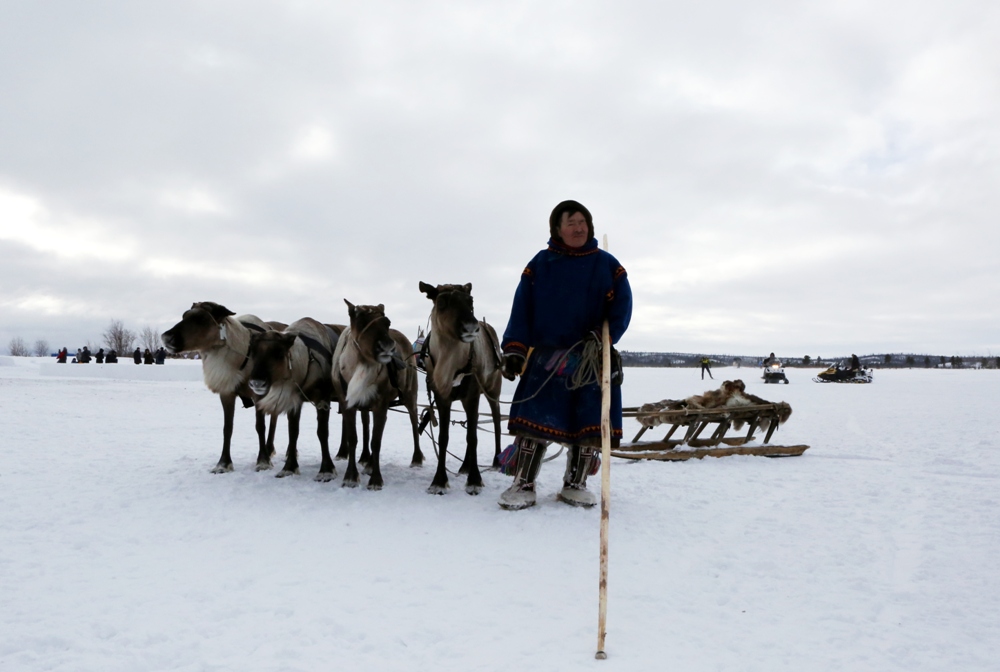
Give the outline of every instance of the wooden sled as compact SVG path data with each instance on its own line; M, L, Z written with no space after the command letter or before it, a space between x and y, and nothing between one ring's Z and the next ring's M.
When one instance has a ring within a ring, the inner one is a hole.
M635 460L684 460L709 456L718 457L733 455L754 455L772 457L798 456L808 449L809 445L780 446L768 444L780 422L790 414L790 407L784 402L713 408L663 408L680 403L667 401L643 406L623 408L623 417L635 417L643 426L632 440L611 451L611 456ZM658 441L639 441L648 429L665 424L669 428L664 438ZM763 427L767 427L762 445L746 445L755 439L754 432ZM749 427L744 435L727 437L727 432L737 424ZM700 438L706 429L711 424L717 425L709 438ZM680 427L686 428L682 439L672 438Z

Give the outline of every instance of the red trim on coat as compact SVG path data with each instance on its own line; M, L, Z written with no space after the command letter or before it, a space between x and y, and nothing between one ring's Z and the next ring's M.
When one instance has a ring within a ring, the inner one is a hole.
M519 418L509 419L508 428L511 431L516 424L532 431L550 436L557 439L562 439L573 441L595 433L600 436L601 429L600 425L586 427L575 433L570 433L552 428ZM623 429L611 429L611 437L620 439L623 435Z

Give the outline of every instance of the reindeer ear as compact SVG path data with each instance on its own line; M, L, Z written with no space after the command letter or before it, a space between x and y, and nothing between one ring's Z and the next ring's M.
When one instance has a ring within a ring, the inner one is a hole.
M281 333L279 336L280 341L286 349L291 349L297 337L295 334L287 333Z
M203 306L213 317L217 322L235 314L234 312L221 305L210 302L205 302Z
M385 310L384 308L384 304L379 304L376 307L377 312L378 312L384 315Z
M431 301L435 300L438 294L437 288L433 286L421 281L419 284L419 288L421 292L425 294Z
M471 294L472 287L472 283L468 283L463 286L463 290L466 294L467 293Z
M344 301L348 308L349 318L353 319L356 313L355 305L353 304L345 298Z

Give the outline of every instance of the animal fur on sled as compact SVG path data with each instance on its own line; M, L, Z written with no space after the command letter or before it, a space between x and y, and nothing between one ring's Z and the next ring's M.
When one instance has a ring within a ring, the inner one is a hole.
M738 409L738 407L768 404L775 404L779 425L785 423L791 415L791 406L784 402L772 402L747 392L743 381L738 379L734 381L724 381L718 389L706 391L699 395L693 395L682 400L665 400L640 406L639 413L643 424L651 427L668 422L655 414L660 411L692 409ZM773 416L765 415L760 418L760 430L767 431ZM746 421L734 418L734 429L739 430Z

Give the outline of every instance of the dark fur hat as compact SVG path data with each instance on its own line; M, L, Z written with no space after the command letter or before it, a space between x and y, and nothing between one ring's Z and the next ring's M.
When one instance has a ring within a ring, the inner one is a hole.
M578 212L584 216L588 226L588 237L593 238L595 234L592 216L589 210L584 206L578 202L573 200L567 200L558 204L553 210L550 216L550 235L553 240L562 242L559 232L560 225L564 214L571 215Z

